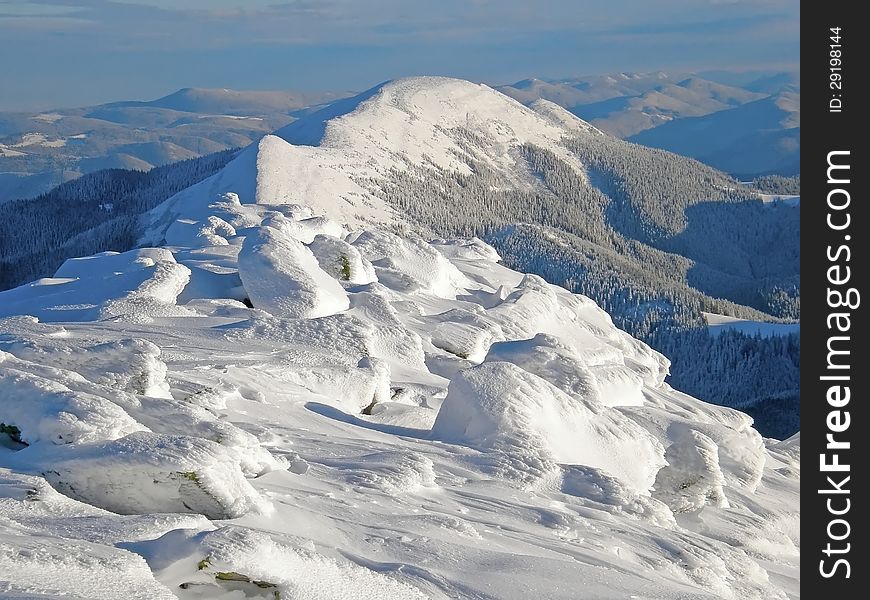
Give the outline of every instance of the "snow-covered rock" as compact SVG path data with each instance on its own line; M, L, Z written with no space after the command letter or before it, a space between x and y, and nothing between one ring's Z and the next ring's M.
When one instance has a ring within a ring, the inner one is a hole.
M171 253L163 249L146 248L122 253L108 252L82 259L71 259L62 265L55 277L43 279L0 293L0 317L14 315L33 315L44 321L88 321L114 319L146 320L155 315L182 314L175 306L176 299L189 281L190 269L176 262Z
M161 351L155 344L143 339L131 338L89 345L64 340L66 331L60 327L40 324L33 318L32 334L0 336L0 349L28 362L68 370L98 384L132 393L157 397L171 398L166 380L167 368L160 358Z
M67 444L112 440L146 428L134 420L119 406L104 398L91 394L71 390L60 382L42 377L31 372L26 361L17 360L11 355L0 351L0 397L4 398L0 412L0 419L4 424L18 429L20 440L28 444L47 442L54 444Z
M312 318L330 315L346 310L349 306L349 301L341 284L320 268L316 258L308 248L278 227L267 225L247 236L238 257L239 275L253 305L279 317L300 318Z
M349 242L358 249L364 258L373 264L379 280L389 287L408 293L413 292L429 293L442 298L455 298L458 289L467 284L467 280L458 269L433 247L416 238L403 238L385 231L368 230L351 235Z
M168 588L156 581L145 560L137 554L106 545L94 544L86 541L61 539L50 536L0 535L0 591L6 598L74 598L82 600L172 600L178 597Z
M633 489L643 492L650 488L660 467L664 464L664 450L656 440L631 420L613 410L604 410L593 400L583 400L570 396L546 380L511 363L488 362L461 372L453 379L432 430L433 435L439 439L468 444L480 449L499 452L527 467L529 475L543 475L558 463L590 465L611 473Z
M654 496L664 502L676 513L694 512L709 504L716 507L729 507L723 488L725 479L719 465L718 446L707 436L695 430L686 430L681 437L668 447L665 455L668 465L660 470L656 478Z
M484 310L453 309L444 313L431 316L428 320L432 322L430 338L432 345L449 353L474 362L482 362L493 343L504 339L504 334L500 326L492 319L486 315Z
M414 587L383 574L356 565L346 560L338 561L292 540L277 540L265 533L233 526L229 526L206 532L174 531L155 541L129 545L144 557L155 571L166 571L176 589L191 590L210 598L228 597L300 600L369 599L423 600L426 596ZM169 568L181 564L187 568Z
M315 256L321 268L338 280L352 284L361 285L369 284L377 281L377 276L373 267L369 261L363 258L359 250L354 246L336 237L319 234L309 243L309 248Z
M199 513L213 519L236 518L251 511L268 512L272 508L244 477L238 456L219 444L200 438L185 436L171 436L140 432L110 442L74 445L59 448L40 445L17 452L13 463L20 469L43 476L56 489L77 500L121 514L158 513Z

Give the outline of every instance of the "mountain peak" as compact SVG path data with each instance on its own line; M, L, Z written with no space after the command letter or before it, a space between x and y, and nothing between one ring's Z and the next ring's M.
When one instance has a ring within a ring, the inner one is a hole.
M238 90L223 88L209 88L185 87L158 99L140 104L186 112L206 114L255 115L275 113L283 113L334 100L349 94L338 92L313 92Z
M528 144L553 148L583 176L583 165L562 146L559 140L595 129L556 106L542 103L531 109L485 85L448 77L409 77L385 82L351 98L341 99L286 126L241 153L223 172L177 195L156 211L150 238L160 239L174 219L188 220L206 212L216 197L229 192L236 193L243 204L309 204L333 219L352 224L403 221L403 217L387 207L382 199L360 182L390 179L392 173L424 169L440 170L466 175L474 173L473 164L516 180L519 149ZM174 224L170 230L186 229L184 225Z

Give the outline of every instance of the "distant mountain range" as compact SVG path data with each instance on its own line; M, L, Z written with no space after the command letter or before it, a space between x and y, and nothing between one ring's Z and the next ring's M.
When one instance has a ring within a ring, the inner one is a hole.
M649 74L622 73L589 77L548 81L529 79L497 89L525 104L541 99L550 100L601 129L618 137L692 157L741 178L770 174L794 175L799 173L800 128L800 82L797 74L785 73L743 75L712 72L692 75L657 72Z
M227 149L245 146L266 134L293 121L297 112L307 107L332 101L347 94L331 92L309 93L186 88L154 101L125 101L96 106L35 113L11 112L0 113L0 202L39 195L64 182L100 169L115 168L143 170Z

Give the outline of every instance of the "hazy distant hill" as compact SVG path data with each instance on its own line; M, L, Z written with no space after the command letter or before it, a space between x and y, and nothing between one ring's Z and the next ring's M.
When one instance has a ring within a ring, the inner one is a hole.
M770 173L790 175L799 172L800 122L800 80L796 73L743 73L713 72L691 75L658 72L649 74L626 73L549 81L530 78L498 89L527 105L538 99L550 100L603 130L619 137L693 157L732 174L749 177Z
M142 170L231 148L245 146L277 128L292 122L295 112L347 95L334 92L245 91L186 88L154 101L125 101L90 107L66 109L37 113L0 113L0 202L38 195L63 182L102 168L125 168Z
M798 92L786 91L741 106L700 117L680 119L640 133L629 138L631 141L694 157L721 170L748 177L768 172L790 175L799 173L800 130L800 97Z
M243 91L224 89L184 88L162 98L148 102L120 102L109 106L155 107L184 112L219 115L252 116L274 113L283 113L334 100L347 95L342 93L330 92L258 91Z

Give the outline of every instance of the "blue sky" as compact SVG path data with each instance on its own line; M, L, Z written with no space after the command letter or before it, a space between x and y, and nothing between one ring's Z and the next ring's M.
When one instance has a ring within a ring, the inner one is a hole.
M182 87L224 87L240 89L361 90L386 79L415 74L451 75L493 84L508 83L528 77L550 78L618 71L736 69L784 69L797 67L799 52L799 0L44 0L0 0L0 110L75 106L122 99L153 99Z

